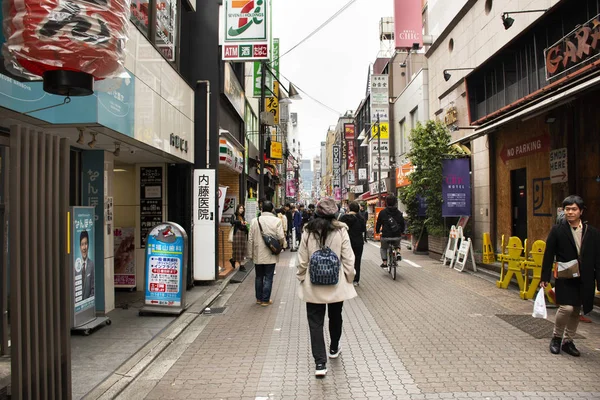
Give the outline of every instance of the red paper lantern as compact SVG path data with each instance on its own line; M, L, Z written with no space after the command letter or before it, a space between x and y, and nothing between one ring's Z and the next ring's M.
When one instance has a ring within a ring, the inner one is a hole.
M101 79L114 76L123 71L125 43L127 39L127 33L129 14L129 0L5 0L8 11L5 15L4 25L7 36L5 45L8 52L8 60L12 65L12 69L23 75L33 74L44 78L44 90L51 93L68 96L87 95L93 93L93 80Z

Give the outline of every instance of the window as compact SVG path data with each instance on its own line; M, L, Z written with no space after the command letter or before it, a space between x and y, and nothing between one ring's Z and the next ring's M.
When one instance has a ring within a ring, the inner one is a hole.
M411 126L411 130L416 128L418 121L418 107L415 107L410 113Z
M166 60L172 63L176 63L177 59L177 52L179 24L178 0L132 0L130 8L131 10L131 20L141 33L153 44Z
M400 131L399 129L400 137L400 153L401 155L406 153L407 135L406 136L405 124L406 120L402 119L399 124L400 124Z

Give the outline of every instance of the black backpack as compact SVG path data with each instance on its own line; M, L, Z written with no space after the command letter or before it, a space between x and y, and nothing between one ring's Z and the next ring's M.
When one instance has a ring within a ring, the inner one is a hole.
M341 263L339 257L327 246L324 243L320 248L312 254L310 258L309 269L310 280L312 285L335 285L338 283Z
M400 231L400 227L398 223L395 218L391 215L388 214L388 216L386 222L387 225L391 232L396 233Z

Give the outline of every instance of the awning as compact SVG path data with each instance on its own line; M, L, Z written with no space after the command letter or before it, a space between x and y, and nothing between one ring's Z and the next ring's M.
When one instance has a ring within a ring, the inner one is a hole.
M580 92L600 83L600 75L591 79L586 80L581 83L561 92L555 93L532 105L526 106L520 110L481 127L477 127L474 132L463 137L450 142L450 145L457 143L464 143L475 139L489 133L510 122L527 116L532 117L536 115L530 115L537 112L541 113L549 111L571 101L570 96L574 96Z

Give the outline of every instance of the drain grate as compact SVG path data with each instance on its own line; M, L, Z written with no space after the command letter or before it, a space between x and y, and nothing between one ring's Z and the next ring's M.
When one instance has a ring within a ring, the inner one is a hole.
M226 307L207 307L206 309L205 307L203 314L208 315L217 315L225 313Z
M545 319L535 318L529 315L515 314L496 314L496 316L504 321L537 339L548 338L552 338L553 334L554 323ZM582 335L576 334L575 338L586 339Z

